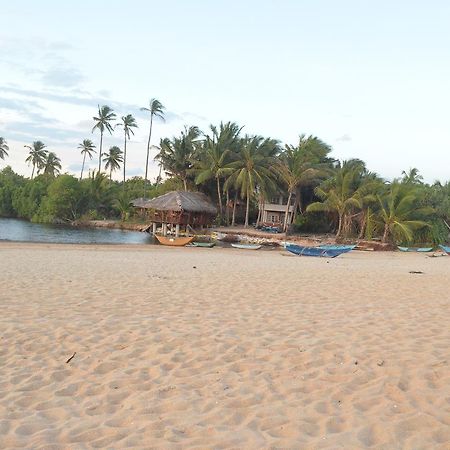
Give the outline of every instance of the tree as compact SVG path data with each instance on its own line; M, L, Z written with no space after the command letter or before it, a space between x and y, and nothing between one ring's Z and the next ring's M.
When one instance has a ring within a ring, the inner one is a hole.
M274 157L278 150L278 142L269 138L265 139L260 136L246 136L242 140L238 159L229 165L233 171L225 183L225 190L231 186L240 190L241 198L246 199L245 227L249 227L249 220L250 200L255 194L258 189L263 190L272 188L275 184L274 180L275 174L272 168L274 164Z
M23 146L30 149L29 154L25 161L32 165L32 172L31 179L35 178L34 177L34 173L36 168L40 169L42 168L47 155L47 150L45 150L46 147L44 143L40 141L34 141L31 146L27 145Z
M414 231L424 227L429 227L428 223L419 219L423 216L427 216L433 212L432 208L426 207L418 208L418 193L416 187L406 184L402 184L395 180L383 195L377 195L380 210L378 216L383 228L382 242L386 244L391 236L395 240L404 240L410 242L413 240Z
M59 174L62 167L61 165L61 161L54 152L48 152L42 166L43 173L52 176L50 177L54 177Z
M213 124L210 127L212 134L207 136L203 144L199 149L194 165L194 169L197 174L195 180L196 184L201 184L211 179L215 178L217 192L220 218L222 218L223 212L222 196L221 179L230 174L233 170L229 165L234 158L234 154L237 152L239 144L239 135L241 128L235 123L229 122L225 124L221 123L218 130Z
M197 140L201 133L199 129L194 126L187 128L187 126L181 134L181 137L175 137L171 139L166 138L161 140L160 147L160 152L156 155L155 159L161 163L166 173L170 176L175 176L180 178L183 182L184 190L187 191L187 179L193 165L193 159L197 146L201 143Z
M291 205L292 196L296 194L296 204L293 209L291 217L291 223L294 219L298 207L301 211L301 187L318 181L322 177L329 173L330 165L327 156L332 148L316 137L311 136L307 137L303 134L299 137L299 142L297 146L286 145L285 149L278 160L276 167L278 173L286 185L288 193L288 199L285 212L284 227L285 231L289 224L289 209Z
M98 106L98 116L93 118L95 124L92 130L92 134L97 128L100 132L99 158L98 165L98 170L101 171L102 151L103 139L103 135L105 130L112 134L113 128L110 122L115 121L116 115L113 111L113 109L106 105Z
M413 184L423 184L423 178L420 174L418 169L416 168L410 168L409 172L403 171L402 172L402 180L400 180L404 183Z
M120 165L123 161L123 153L118 146L112 146L107 153L104 154L103 162L105 162L105 170L110 170L109 178L111 182L112 176L112 172L118 170L120 167Z
M91 140L87 139L86 139L77 147L81 149L81 154L83 155L83 159L80 177L80 181L82 179L85 163L86 157L87 155L91 161L94 153L96 153L95 148L95 146Z
M8 157L9 146L8 148L7 141L2 137L0 137L0 159L4 159L7 155Z
M137 128L138 126L134 117L130 114L121 117L122 123L120 123L116 126L122 126L124 133L124 141L123 164L123 189L125 189L126 171L126 162L127 146L127 142L130 138L130 134L134 135L133 128Z
M153 97L149 102L149 108L145 107L141 108L141 111L146 111L150 113L150 117L149 134L148 138L146 159L145 170L144 192L143 196L145 199L145 194L147 185L148 175L148 170L150 147L151 139L153 123L153 118L158 118L164 121L164 112L165 108L160 101Z

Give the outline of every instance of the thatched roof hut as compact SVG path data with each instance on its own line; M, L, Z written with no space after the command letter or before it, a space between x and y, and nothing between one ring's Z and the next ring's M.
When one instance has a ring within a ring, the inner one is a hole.
M205 194L198 192L173 191L150 200L146 200L141 198L133 200L132 205L149 211L149 217L152 222L186 225L208 225L213 223L217 213L217 209L211 202Z

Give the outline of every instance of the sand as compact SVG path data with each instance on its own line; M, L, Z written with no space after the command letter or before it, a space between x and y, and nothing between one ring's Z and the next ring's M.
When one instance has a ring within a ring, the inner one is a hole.
M0 248L0 448L67 449L89 448L226 449L280 448L305 449L450 449L450 257L432 258L416 254L353 252L332 260L284 255L282 250L261 251L145 246L86 246L1 243Z

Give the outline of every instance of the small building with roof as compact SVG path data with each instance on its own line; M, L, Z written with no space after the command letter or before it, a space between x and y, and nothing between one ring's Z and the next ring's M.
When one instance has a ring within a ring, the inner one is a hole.
M131 202L134 207L142 210L146 210L148 219L151 221L154 234L159 223L162 225L163 235L167 235L167 224L175 225L176 229L176 236L179 234L180 225L195 227L212 225L217 215L217 209L205 194L198 192L172 191L150 200L141 198L136 199Z

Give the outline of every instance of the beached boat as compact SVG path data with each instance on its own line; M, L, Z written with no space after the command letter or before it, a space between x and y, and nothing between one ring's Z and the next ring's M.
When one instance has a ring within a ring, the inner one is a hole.
M349 251L350 250L344 249L346 250L338 249L329 249L317 247L310 247L302 246L291 244L287 244L285 248L289 252L299 256L305 256L322 257L333 258L338 256Z
M253 244L231 244L232 247L240 249L255 250L257 250L261 248L262 247L261 245Z
M420 247L422 248L414 247L408 247L398 246L398 249L403 252L430 252L434 249L431 247Z
M344 253L349 252L355 249L356 245L334 245L322 244L324 245L319 245L318 248L329 250L341 250L343 254Z
M450 255L450 246L439 245L439 246L446 254Z
M211 248L215 246L215 243L213 242L193 242L189 244L189 246L196 247L198 247Z
M154 235L160 244L168 246L184 246L190 243L194 238L194 236L190 237L166 237L158 235Z

